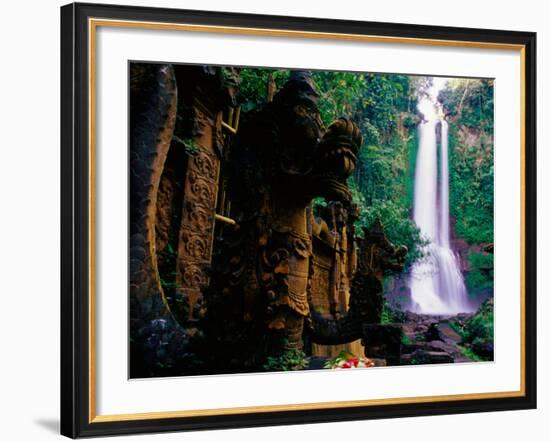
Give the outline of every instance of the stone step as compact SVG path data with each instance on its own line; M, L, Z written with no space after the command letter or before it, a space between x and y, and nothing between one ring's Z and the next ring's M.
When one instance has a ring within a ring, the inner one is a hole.
M454 363L454 358L449 353L442 351L430 351L419 349L410 354L410 364L417 365L427 364L450 363ZM402 362L404 362L403 359L404 354L402 357Z

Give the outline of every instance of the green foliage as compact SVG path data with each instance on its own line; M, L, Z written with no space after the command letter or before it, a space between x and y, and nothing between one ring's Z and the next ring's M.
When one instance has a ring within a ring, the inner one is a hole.
M450 82L448 87L441 91L438 98L443 105L445 111L449 117L460 119L461 124L469 128L490 133L493 131L493 122L494 96L493 92L494 80L488 79L455 79Z
M418 116L414 114L410 113L405 113L402 120L403 127L409 131L415 131L416 127L418 124L420 120Z
M487 353L483 354L476 353L480 349L488 346L492 348L494 340L494 303L493 298L487 298L481 305L475 314L463 324L455 322L449 322L449 324L461 337L461 344L457 346L463 354L472 360L477 361L484 361L489 360Z
M327 125L338 116L345 116L351 118L360 125L364 137L365 145L379 144L381 140L394 132L398 124L402 112L409 112L414 111L416 102L411 85L410 77L404 75L337 72L318 71L313 73L313 77L318 87L321 96L320 101L320 110L323 120Z
M476 362L480 362L487 361L487 358L477 355L471 348L460 345L457 345L457 347L461 353L472 361Z
M482 304L474 316L471 317L465 324L462 332L463 342L466 343L473 343L476 339L493 342L494 318L494 307L493 298L489 298Z
M324 365L324 368L333 369L338 369L365 368L374 366L374 361L373 361L365 356L361 357L358 357L351 353L346 351L341 351L335 358L327 360Z
M409 216L409 208L404 205L403 200L392 200L389 194L379 199L372 199L370 205L366 201L365 193L360 191L353 177L348 182L353 196L354 202L357 203L360 210L360 217L357 223L357 231L361 236L363 227L368 228L376 219L380 219L385 227L385 232L389 240L393 243L399 245L405 245L408 249L406 261L406 266L410 266L415 260L423 256L422 251L422 247L425 243L421 238L419 229Z
M417 125L420 118L415 114L417 94L425 94L431 84L430 77L413 77L404 75L343 72L315 71L312 73L320 95L319 107L322 120L327 126L338 116L349 116L360 126L364 140L355 171L349 182L354 201L359 207L361 215L357 226L359 235L362 227L368 227L377 216L385 226L389 241L409 248L406 267L422 256L422 240L418 229L410 217L413 202L414 184L414 172L417 150ZM456 79L449 82L447 87L440 92L439 98L448 117L450 129L450 206L455 225L455 234L470 244L493 243L493 80ZM244 112L260 107L265 103L270 79L275 83L276 89L280 89L290 74L289 70L245 68L240 71L239 98ZM469 288L476 292L491 285L486 272L474 266L468 277ZM314 206L326 205L323 199L315 199Z
M413 77L402 75L341 72L314 72L313 77L318 87L321 97L319 106L322 119L326 125L339 116L347 116L358 124L363 134L363 143L354 174L348 181L354 202L359 206L360 218L356 225L358 234L362 236L362 228L370 226L374 219L379 218L385 226L388 239L396 245L405 245L409 249L406 265L410 265L422 255L421 250L422 243L417 226L411 220L409 215L412 205L411 182L414 178L414 164L410 165L411 149L416 150L416 126L419 117L412 113L416 106L413 84Z
M415 171L418 149L418 131L414 130L408 142L407 151L408 149L408 158L407 162L408 166L405 184L406 188L405 193L406 191L406 206L412 209L414 200L414 189Z
M335 368L345 362L349 359L354 357L356 356L351 353L346 351L342 351L334 358L330 359L325 362L324 367L325 368Z
M383 306L381 320L381 324L402 323L406 322L406 317L404 312L400 310L392 308L386 301Z
M461 336L463 336L463 326L458 323L454 321L449 321L448 323L450 328L455 331L455 332Z
M295 349L287 351L280 356L272 357L268 357L266 362L263 367L265 371L290 371L301 370L307 367L309 363L309 359L303 351Z
M456 136L452 136L451 141L453 148L450 158L450 201L451 213L456 220L455 231L456 235L463 238L470 244L489 243L493 242L493 216L494 178L492 145L488 150L479 145L461 145Z
M173 140L177 143L183 146L184 149L186 153L190 155L194 155L198 153L199 149L198 145L195 142L192 138L190 138L182 139L175 135L173 135Z
M315 197L312 202L313 207L314 209L314 213L316 213L317 214L319 209L325 207L327 207L327 202L324 197Z
M470 253L468 256L469 266L471 270L468 271L466 275L466 283L470 296L475 296L480 291L486 289L492 289L494 284L494 258L493 254L485 253Z
M380 219L385 227L388 239L396 245L405 245L409 249L406 265L410 265L421 256L421 241L419 231L409 215L413 203L408 191L411 177L410 151L416 134L415 117L407 111L415 105L409 77L394 75L376 76L367 76L369 90L353 117L359 122L364 136L364 144L359 156L355 172L348 182L355 200L359 206L361 215L357 227L369 227L376 218Z
M493 80L454 80L438 95L449 118L450 136L450 159L449 163L450 181L450 202L451 214L456 221L455 234L470 244L493 243L494 174L493 163Z
M329 124L336 116L347 116L360 123L367 144L378 142L377 137L391 131L396 128L400 111L410 111L414 109L415 103L410 77L404 75L343 72L318 71L313 73L313 77L320 90L321 96L320 111L325 124Z
M416 125L419 118L413 113L416 106L412 77L403 75L316 71L312 74L320 95L319 107L322 120L327 126L335 119L341 116L350 117L360 126L364 140L354 175L349 181L354 201L358 204L361 214L357 227L361 236L363 227L368 227L377 216L385 226L388 239L398 245L408 246L407 266L421 255L421 242L418 228L410 219L409 213L412 206L412 181L414 177L414 166L410 166L411 149L416 150ZM265 103L270 76L279 90L290 75L290 70L280 70L245 68L240 71L239 99L244 112L259 108ZM323 199L318 198L313 201L314 207L327 205Z
M173 270L175 261L177 258L177 252L169 241L163 250L158 254L159 272L159 277L161 286L166 300L170 302L175 302L179 304L181 308L185 308L186 303L181 297L177 295L177 289L181 288L181 284L177 283L177 272Z
M455 221L454 230L456 236L463 239L470 245L494 243L494 167L493 138L493 95L494 81L482 79L456 79L449 82L446 88L440 92L439 97L449 121L449 181L451 215ZM483 290L493 288L493 255L472 252L468 257L470 270L466 275L466 282L469 294L474 297Z
M175 289L178 288L178 284L175 281L176 271L171 271L166 274L160 274L160 282L161 286L165 292L170 293ZM161 267L166 263L170 263L177 258L177 251L173 247L171 243L167 243L166 247L159 253L159 263Z
M240 73L239 100L241 104L242 111L246 112L260 108L266 101L270 74L278 90L279 90L289 77L290 71L288 70L253 68L243 68Z

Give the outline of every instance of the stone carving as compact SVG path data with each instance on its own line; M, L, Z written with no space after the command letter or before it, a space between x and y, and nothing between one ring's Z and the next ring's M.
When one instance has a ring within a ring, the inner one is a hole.
M159 279L155 249L156 244L155 219L155 211L161 174L170 144L175 124L177 94L174 73L169 65L141 65L131 70L130 88L133 112L130 128L130 142L133 147L130 152L130 185L132 190L130 204L130 295L131 317L146 321L151 318L168 315L167 305L163 297Z
M245 115L234 140L235 128L222 125L225 107L235 105L236 70L207 67L137 65L133 72L131 135L132 203L130 248L131 272L131 332L140 348L131 352L132 360L147 355L138 375L235 372L261 369L267 357L300 350L311 344L346 344L362 338L367 324L380 322L383 277L389 269L399 270L407 250L392 247L376 222L359 242L354 227L358 214L345 180L352 174L363 137L351 119L339 118L325 130L318 111L319 94L309 72L293 72L284 87L261 109ZM321 214L313 214L312 200L320 195L330 202Z
M383 280L385 276L400 273L403 269L407 252L407 248L403 246L396 246L389 242L384 232L384 228L377 218L368 229L364 229L364 239L359 242L359 265L362 282L369 294L368 301L368 313L367 317L368 323L373 324L380 323L381 319L384 299L383 292Z
M185 251L187 256L188 256L192 259L199 261L204 261L209 259L209 250L210 252L209 244L210 242L208 236L206 238L199 233L194 232L186 230L182 230L181 241L184 246Z
M222 111L229 105L234 105L235 84L223 80L220 68L161 65L132 63L130 67L130 116L131 223L130 230L130 292L132 345L130 350L132 377L193 373L200 364L192 338L201 334L196 325L206 310L201 295L208 284L213 240L220 161L225 139L220 136ZM158 336L170 337L164 340Z
M212 182L207 180L203 178L193 170L188 172L188 177L190 185L189 188L190 191L188 195L186 195L189 200L194 202L199 205L208 207L215 200L215 196L213 190Z
M204 309L194 309L197 303L202 304L202 293L208 284L215 220L215 211L218 188L218 177L220 166L220 160L215 152L214 141L216 115L199 101L195 99L193 109L198 129L194 141L197 151L190 155L185 181L183 197L184 201L180 229L181 234L178 249L178 267L179 271L176 281L187 307L188 318L178 318L182 321L186 320L195 324L200 319Z
M200 149L198 153L194 155L192 161L193 169L195 169L201 177L214 181L217 179L218 169L218 161L211 156L213 155L206 154L207 150L205 149Z
M356 156L361 144L361 133L352 121L343 118L336 120L325 132L317 106L319 96L308 72L294 72L286 84L263 110L251 115L245 120L230 151L228 184L229 196L232 202L232 215L238 223L238 228L225 230L215 258L214 279L207 296L209 323L220 324L222 318L215 313L223 310L226 327L212 327L210 331L224 348L232 347L234 351L228 358L236 363L240 359L251 368L268 355L277 355L289 350L300 350L303 346L304 323L313 331L319 321L312 320L310 292L313 261L312 226L308 209L313 197L318 196L341 202L341 210L351 207L351 197L345 181L355 168ZM346 275L349 262L347 234L343 228L343 236L338 238L338 254L345 253L344 266L337 266L340 275ZM347 289L344 284L332 277L330 284ZM227 325L231 312L235 313L231 325ZM360 338L359 332L343 339ZM346 216L336 222L347 224ZM313 339L324 334L312 332ZM330 339L339 340L343 338L332 335ZM320 286L329 282L318 281Z
M174 322L166 299L162 290L158 266L157 245L156 210L162 173L175 126L177 95L176 83L172 67L168 65L134 65L130 72L130 98L132 109L132 116L130 122L130 185L131 189L130 206L130 279L129 283L130 295L130 332L133 339L131 345L130 358L131 376L147 376L153 373L150 363L141 363L145 360L150 362L157 357L157 347L152 344L152 324L166 324ZM163 224L160 229L159 243L163 245L167 244L167 225Z
M376 220L369 229L364 229L365 236L363 240L358 241L358 266L352 280L349 308L345 315L338 319L327 319L314 310L311 316L311 330L314 336L314 341L323 344L340 344L363 338L363 329L366 324L380 324L383 305L383 279L387 274L402 271L407 250L405 246L396 247L387 240L380 222Z
M351 205L346 208L341 202L330 202L318 218L312 217L311 221L313 225L312 231L314 242L312 268L310 272L311 286L310 301L317 314L328 319L340 319L349 307L351 281L356 271L357 263L355 228L354 224L359 216L356 205ZM313 356L330 357L336 357L342 350L359 355L363 352L360 341L356 341L343 344L326 346L317 344L312 344L312 352ZM323 261L323 265L318 264Z

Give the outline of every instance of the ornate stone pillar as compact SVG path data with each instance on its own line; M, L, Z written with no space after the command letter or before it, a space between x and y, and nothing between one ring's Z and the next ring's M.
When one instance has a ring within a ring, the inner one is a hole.
M193 111L195 118L195 126L199 129L193 141L197 151L189 156L184 186L183 203L177 255L177 279L178 291L187 304L188 310L188 320L193 321L200 318L203 306L201 293L207 286L209 281L208 274L210 269L215 222L215 212L218 190L220 159L214 148L214 141L221 130L221 111L214 112L206 107L200 101L195 100Z

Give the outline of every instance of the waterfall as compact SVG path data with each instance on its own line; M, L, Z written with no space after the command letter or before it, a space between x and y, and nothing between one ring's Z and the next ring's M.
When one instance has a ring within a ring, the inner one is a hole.
M451 248L450 241L448 151L448 123L443 119L435 118L435 103L425 98L418 104L422 111L429 109L434 117L421 123L418 128L419 142L415 172L413 219L419 228L423 237L429 242L424 248L425 257L413 265L409 284L411 292L412 309L418 313L437 314L452 314L471 311L463 277L461 273L458 258ZM438 124L441 132L439 175L437 161L438 157L436 131ZM429 116L430 112L424 112L424 116Z

